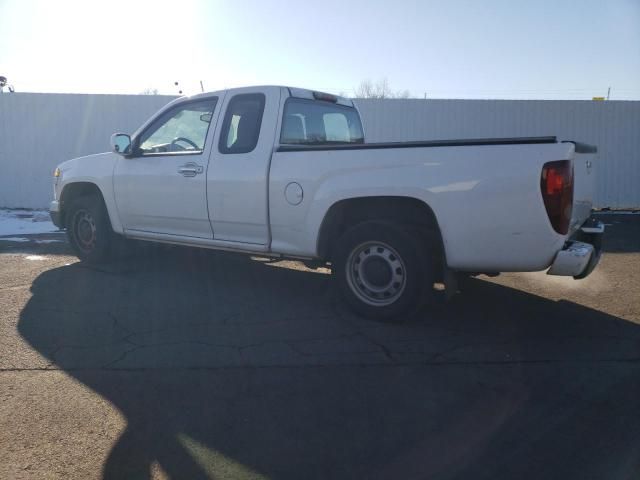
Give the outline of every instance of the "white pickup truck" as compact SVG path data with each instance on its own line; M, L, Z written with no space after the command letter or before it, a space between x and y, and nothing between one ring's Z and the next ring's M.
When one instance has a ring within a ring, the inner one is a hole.
M599 260L603 225L590 217L595 147L575 142L562 142L550 137L450 140L392 143L366 143L359 112L351 100L319 92L278 86L266 86L226 90L175 99L131 135L116 133L111 138L113 151L70 160L56 167L51 215L55 225L67 229L70 242L81 261L104 262L123 236L127 238L298 259L328 264L347 303L361 315L383 319L400 319L419 308L431 295L435 283L441 282L451 292L459 274L549 270L550 274L583 278L591 272Z

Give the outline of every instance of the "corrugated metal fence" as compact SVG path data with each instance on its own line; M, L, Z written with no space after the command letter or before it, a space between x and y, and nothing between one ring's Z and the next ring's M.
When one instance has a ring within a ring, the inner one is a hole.
M359 100L358 105L365 122L366 134L369 141L466 138L536 136L555 135L561 140L574 140L598 145L599 150L596 166L598 175L594 202L598 207L629 208L640 208L640 101L576 101L508 100Z
M597 188L595 202L598 207L640 208L640 102L609 101L605 102L574 101L458 100L408 100L358 100L368 141L390 141L521 136L557 135L560 139L568 139L597 144L599 148ZM38 208L47 206L51 195L51 173L56 164L69 158L108 150L109 135L116 131L132 132L147 118L173 97L156 96L38 94L0 94L0 207Z
M47 208L52 196L52 173L55 166L65 160L80 156L107 151L111 134L118 131L133 132L158 109L170 101L173 97L146 95L85 95L71 94L3 93L0 97L0 207Z

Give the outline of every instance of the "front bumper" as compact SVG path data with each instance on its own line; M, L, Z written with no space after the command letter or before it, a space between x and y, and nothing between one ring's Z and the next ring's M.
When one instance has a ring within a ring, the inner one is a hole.
M588 219L573 237L565 243L563 249L558 252L551 266L547 272L548 275L571 276L575 279L582 279L588 276L594 269L600 260L602 247L602 236L604 232L604 225L599 221L593 218Z
M53 224L60 229L64 228L62 217L59 208L59 201L54 201L50 203L50 208L49 212Z

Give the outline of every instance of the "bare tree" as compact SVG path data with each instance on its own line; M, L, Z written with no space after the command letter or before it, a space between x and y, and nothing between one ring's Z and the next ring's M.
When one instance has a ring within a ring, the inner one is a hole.
M13 86L14 85L9 85L8 82L7 77L3 76L0 76L0 93L3 93L4 89L5 85L6 86L9 92L13 93L15 90Z
M372 98L376 99L395 98L409 98L411 93L407 90L403 90L393 91L391 88L387 79L383 78L374 84L371 80L363 80L355 90L355 98Z
M139 93L142 95L157 95L159 94L158 89L154 88L148 88L150 87L146 88L141 92Z

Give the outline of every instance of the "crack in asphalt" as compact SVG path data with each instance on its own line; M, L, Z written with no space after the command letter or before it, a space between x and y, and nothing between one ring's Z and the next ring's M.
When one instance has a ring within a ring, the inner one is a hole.
M338 335L288 340L272 340L243 344L209 342L202 340L186 340L142 343L134 341L132 337L176 330L185 330L185 325L136 330L127 325L113 311L97 312L107 316L111 322L111 327L116 335L118 330L125 334L112 341L96 344L60 344L48 353L49 363L42 369L53 370L63 349L90 349L119 346L126 343L132 347L122 352L115 358L96 368L104 369L121 368L116 366L134 352L147 348L166 347L180 345L200 345L212 348L234 350L246 361L246 351L252 348L258 348L270 345L283 345L299 359L322 358L330 355L337 359L345 355L363 355L379 352L391 363L399 365L456 364L482 365L489 364L507 365L548 362L554 363L572 363L572 360L537 359L533 360L511 359L479 361L456 360L449 357L456 351L477 348L492 348L509 346L522 347L522 343L511 341L495 342L477 342L456 344L429 355L412 349L395 349L368 335L354 319L344 314L336 302L330 302L334 317L352 329L352 332ZM570 336L539 336L526 339L525 345L549 342L565 342L588 340L629 342L640 345L640 339L611 335L598 336L592 335L572 335ZM306 344L328 344L342 340L352 341L359 337L372 346L372 350L364 350L360 349L339 351L329 348L325 351L310 352L301 347ZM634 357L599 359L576 360L576 362L622 362L635 361ZM397 357L406 354L424 355L426 358L408 363ZM394 342L402 344L429 344L428 339L401 339ZM86 315L88 311L73 311L51 308L38 308L40 312L53 311ZM195 328L210 325L210 321L189 323L188 328ZM281 323L299 319L286 317L269 323ZM222 325L232 318L237 318L237 313L223 317ZM348 365L376 365L381 364L376 362L345 364ZM237 328L245 328L247 324L238 324ZM9 367L0 371L17 371ZM499 352L507 356L510 352Z
M159 329L134 330L123 324L113 312L106 312L112 321L113 330L120 329L127 333L117 341L96 345L71 345L67 344L59 345L51 354L54 363L58 352L65 348L90 348L114 346L120 343L128 343L134 347L123 352L116 358L104 364L101 368L109 368L126 359L131 353L148 348L182 345L201 345L212 348L235 350L244 358L246 350L271 345L286 345L297 357L310 358L331 355L338 357L342 355L356 355L380 352L391 362L399 362L394 355L413 354L423 354L415 351L401 349L392 351L390 347L381 342L374 339L355 326L353 321L342 314L336 304L332 302L334 313L340 320L355 330L351 333L334 336L324 336L294 340L276 340L244 344L222 343L210 342L199 340L188 340L142 343L134 341L130 338L137 335L150 334L181 329L185 326L168 327ZM370 351L344 351L340 352L330 349L325 352L309 352L299 347L305 344L332 342L343 340L352 340L359 337L371 344L375 348ZM486 347L492 348L518 344L512 341L503 342L481 342L467 343L454 345L446 349L432 354L425 361L414 364L422 364L426 362L453 361L447 358L453 352L470 348ZM601 337L585 335L579 336L530 338L526 343L564 341L603 339L634 342L638 344L638 340L612 335ZM400 340L399 343L426 343L419 340ZM207 325L211 323L203 321L191 324L190 327ZM520 360L504 360L498 362L527 362ZM286 322L292 319L280 319L275 322ZM238 316L234 314L226 317L225 322L230 318ZM627 359L616 358L611 361L622 361ZM465 361L452 360L457 363Z
M298 356L310 358L328 354L337 356L342 355L376 353L377 349L372 351L342 352L311 353L302 351L296 344L307 343L329 342L361 336L359 333L350 334L331 337L324 337L316 339L306 339L291 341L274 340L240 345L215 343L198 340L189 340L170 342L162 342L142 344L136 344L131 342L135 347L121 353L117 358L106 363L102 368L114 365L122 361L129 355L134 352L147 348L171 346L182 345L202 345L207 347L234 350L242 357L246 357L244 353L247 349L254 348L259 348L268 345L286 345Z
M532 328L502 330L496 327L489 336L474 328L470 331L453 315L447 315L433 324L408 322L398 325L366 321L350 313L327 283L323 283L321 291L324 307L313 310L315 304L301 304L266 315L262 311L263 305L256 301L255 306L235 297L230 305L236 309L223 308L213 314L207 310L212 301L196 300L194 308L204 313L188 317L194 320L183 322L171 306L160 313L160 318L144 317L149 314L137 301L121 306L105 303L105 309L52 307L55 290L46 290L38 297L31 297L28 318L53 312L65 323L50 342L48 348L39 353L45 357L42 361L6 362L13 366L0 367L0 372L20 371L135 370L254 368L294 368L466 365L488 365L585 364L594 365L616 363L635 365L640 359L640 328L625 336L616 334L625 330L611 328L599 335L590 334L594 329L589 318L573 330L587 333L566 336L552 328L545 334ZM60 278L67 278L79 269L121 277L131 272L126 264L104 269L75 263ZM79 336L84 330L73 331L71 338L64 332L88 316L98 316L91 320L92 336ZM0 292L25 289L33 283L0 287ZM19 368L14 365L30 363L40 366ZM34 345L16 343L10 350ZM156 359L166 361L164 366L154 366ZM65 350L97 349L89 353ZM189 345L199 345L205 348L189 350ZM78 366L60 367L58 361ZM158 349L137 356L143 349ZM317 320L323 324L319 327L309 325ZM278 325L273 333L269 327Z
M116 315L111 311L107 311L106 314L112 321L112 327L115 331L115 329L119 328L125 331L129 335L135 332L129 328L121 324L121 323ZM126 339L126 337L123 338Z
M138 346L136 346L132 348L132 349L124 351L119 357L109 362L108 362L99 368L97 369L100 370L108 370L114 365L123 360L125 359L128 354L137 350L142 347ZM68 368L64 370L69 370Z
M95 345L84 345L60 344L48 353L49 363L44 367L38 367L33 369L56 370L64 370L75 369L75 367L61 368L52 368L58 361L58 354L65 349L91 349L103 347L117 346L121 343L127 343L133 347L124 351L117 357L98 367L92 367L88 369L110 369L127 358L132 353L143 349L181 345L201 345L211 348L233 350L246 360L245 351L252 348L258 348L270 345L286 345L299 359L306 358L321 358L329 354L337 358L346 355L364 355L381 351L392 364L401 365L434 365L438 364L487 365L495 364L506 365L537 363L587 363L632 362L639 361L640 357L615 357L600 359L561 360L548 358L527 360L519 359L489 360L484 361L468 360L457 360L448 358L453 352L470 348L484 347L488 348L503 347L507 345L518 345L513 342L479 342L459 344L427 356L424 360L402 361L393 356L388 347L364 335L360 331L337 336L285 341L281 340L274 340L245 344L241 345L209 342L200 340L187 340L138 344L127 339L128 335L119 341ZM358 337L362 338L376 348L369 351L341 351L329 350L325 352L308 352L300 348L301 344L308 344L351 340ZM345 365L359 366L388 364L377 362L347 363ZM396 355L409 354L423 355L422 353L409 350L396 350ZM0 368L0 371L14 371L23 370L28 371L32 368ZM586 338L593 339L597 337L581 336L560 338L562 340L582 339ZM617 340L627 340L620 337L613 336ZM225 368L221 367L201 367L204 368ZM638 344L638 340L628 340ZM331 362L327 366L336 364ZM117 320L114 316L114 325ZM117 367L118 370L125 367ZM313 364L317 366L323 364Z
M456 351L472 348L485 347L489 348L502 347L511 345L516 346L528 346L541 343L562 341L567 342L578 340L600 340L604 339L635 343L640 347L640 340L636 339L631 339L618 336L605 336L601 337L591 336L579 336L555 337L546 337L530 338L523 342L508 341L498 342L474 342L455 345L443 351L437 352L429 360L435 360L439 358L446 359L448 355Z
M0 373L21 372L35 372L39 371L48 372L95 371L134 372L138 371L195 370L211 371L216 370L249 369L298 369L321 368L342 368L347 367L368 368L393 367L391 368L420 366L429 367L456 366L495 366L548 365L576 365L621 364L640 365L640 357L627 359L617 358L576 360L570 359L563 360L553 359L519 360L492 360L470 361L425 361L421 362L415 361L411 362L399 361L393 363L383 362L353 363L355 362L303 365L277 364L265 365L230 365L208 366L170 366L148 367L76 367L58 368L36 367L6 367L0 368Z
M366 335L362 333L360 333L361 336L374 345L377 346L388 359L394 363L395 359L391 351L385 345L370 338ZM399 352L397 353L401 353L403 352Z
M345 317L339 305L336 301L330 302L330 307L335 317L337 317L339 321L343 322L348 325L356 331L356 333L370 343L374 345L382 351L383 355L385 355L390 362L395 362L393 355L389 348L385 345L373 339L364 333L360 327L355 326L352 320Z

